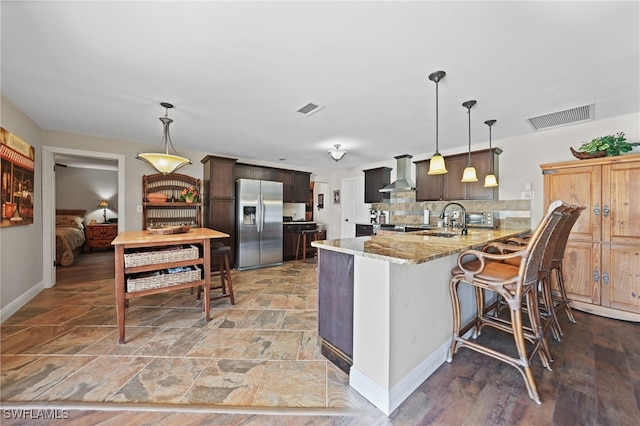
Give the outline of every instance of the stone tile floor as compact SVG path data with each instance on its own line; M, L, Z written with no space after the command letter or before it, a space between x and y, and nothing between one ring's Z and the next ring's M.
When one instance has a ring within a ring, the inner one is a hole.
M348 376L321 356L317 327L317 305L316 262L312 260L307 262L287 262L282 266L232 273L236 303L233 307L227 298L212 301L211 322L204 321L201 302L187 289L132 299L126 313L126 344L118 344L113 279L55 286L42 292L1 325L1 400L8 402L44 401L137 403L200 404L221 406L347 408L380 411L348 386Z

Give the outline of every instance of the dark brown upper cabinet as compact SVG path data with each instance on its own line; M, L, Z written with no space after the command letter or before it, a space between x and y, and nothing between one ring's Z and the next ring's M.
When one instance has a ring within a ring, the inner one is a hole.
M380 167L378 168L364 170L364 184L365 188L364 201L366 203L375 203L388 202L390 198L390 193L382 193L378 191L391 183L390 176L391 168L385 167Z
M240 163L236 163L235 170L235 179L244 178L249 179L274 181L274 169L272 168L261 166L245 164Z
M283 183L283 202L301 203L305 203L309 202L310 173L290 170L278 169L274 169L274 180Z
M476 168L478 181L473 183L465 183L461 182L463 172L468 163L468 153L445 156L445 162L448 173L441 175L428 175L430 160L423 160L415 162L416 166L416 201L463 200L498 200L498 187L484 188L484 177L490 172L492 159L495 174L499 181L499 166L498 157L503 151L499 148L491 148L491 157L488 149L471 152L471 165Z

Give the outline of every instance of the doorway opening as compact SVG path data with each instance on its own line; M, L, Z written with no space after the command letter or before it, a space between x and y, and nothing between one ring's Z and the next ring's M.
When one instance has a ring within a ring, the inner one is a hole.
M81 157L87 160L95 159L99 161L110 160L117 162L118 210L125 212L125 194L124 169L125 155L118 154L46 146L42 146L42 189L43 193L42 200L43 228L43 288L49 288L56 284L55 252L56 245L55 230L55 170L56 156L64 156ZM121 214L118 220L118 232L122 232L125 228L125 215Z

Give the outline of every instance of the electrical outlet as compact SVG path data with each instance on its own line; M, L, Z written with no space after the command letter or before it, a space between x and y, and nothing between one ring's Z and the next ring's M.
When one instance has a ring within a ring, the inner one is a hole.
M521 194L521 199L526 200L532 200L534 197L534 192L532 191L523 191Z
M137 213L142 213L142 205L137 205L136 210L137 208Z
M532 183L530 182L525 182L525 183L524 187L525 191L531 191L532 189Z

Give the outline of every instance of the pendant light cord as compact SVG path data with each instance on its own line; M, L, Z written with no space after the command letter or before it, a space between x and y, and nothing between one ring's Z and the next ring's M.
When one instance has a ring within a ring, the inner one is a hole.
M439 155L439 117L438 106L439 104L438 99L438 95L439 81L436 81L436 155Z
M471 107L468 107L468 132L469 136L468 147L468 166L471 166L471 126L470 113Z

